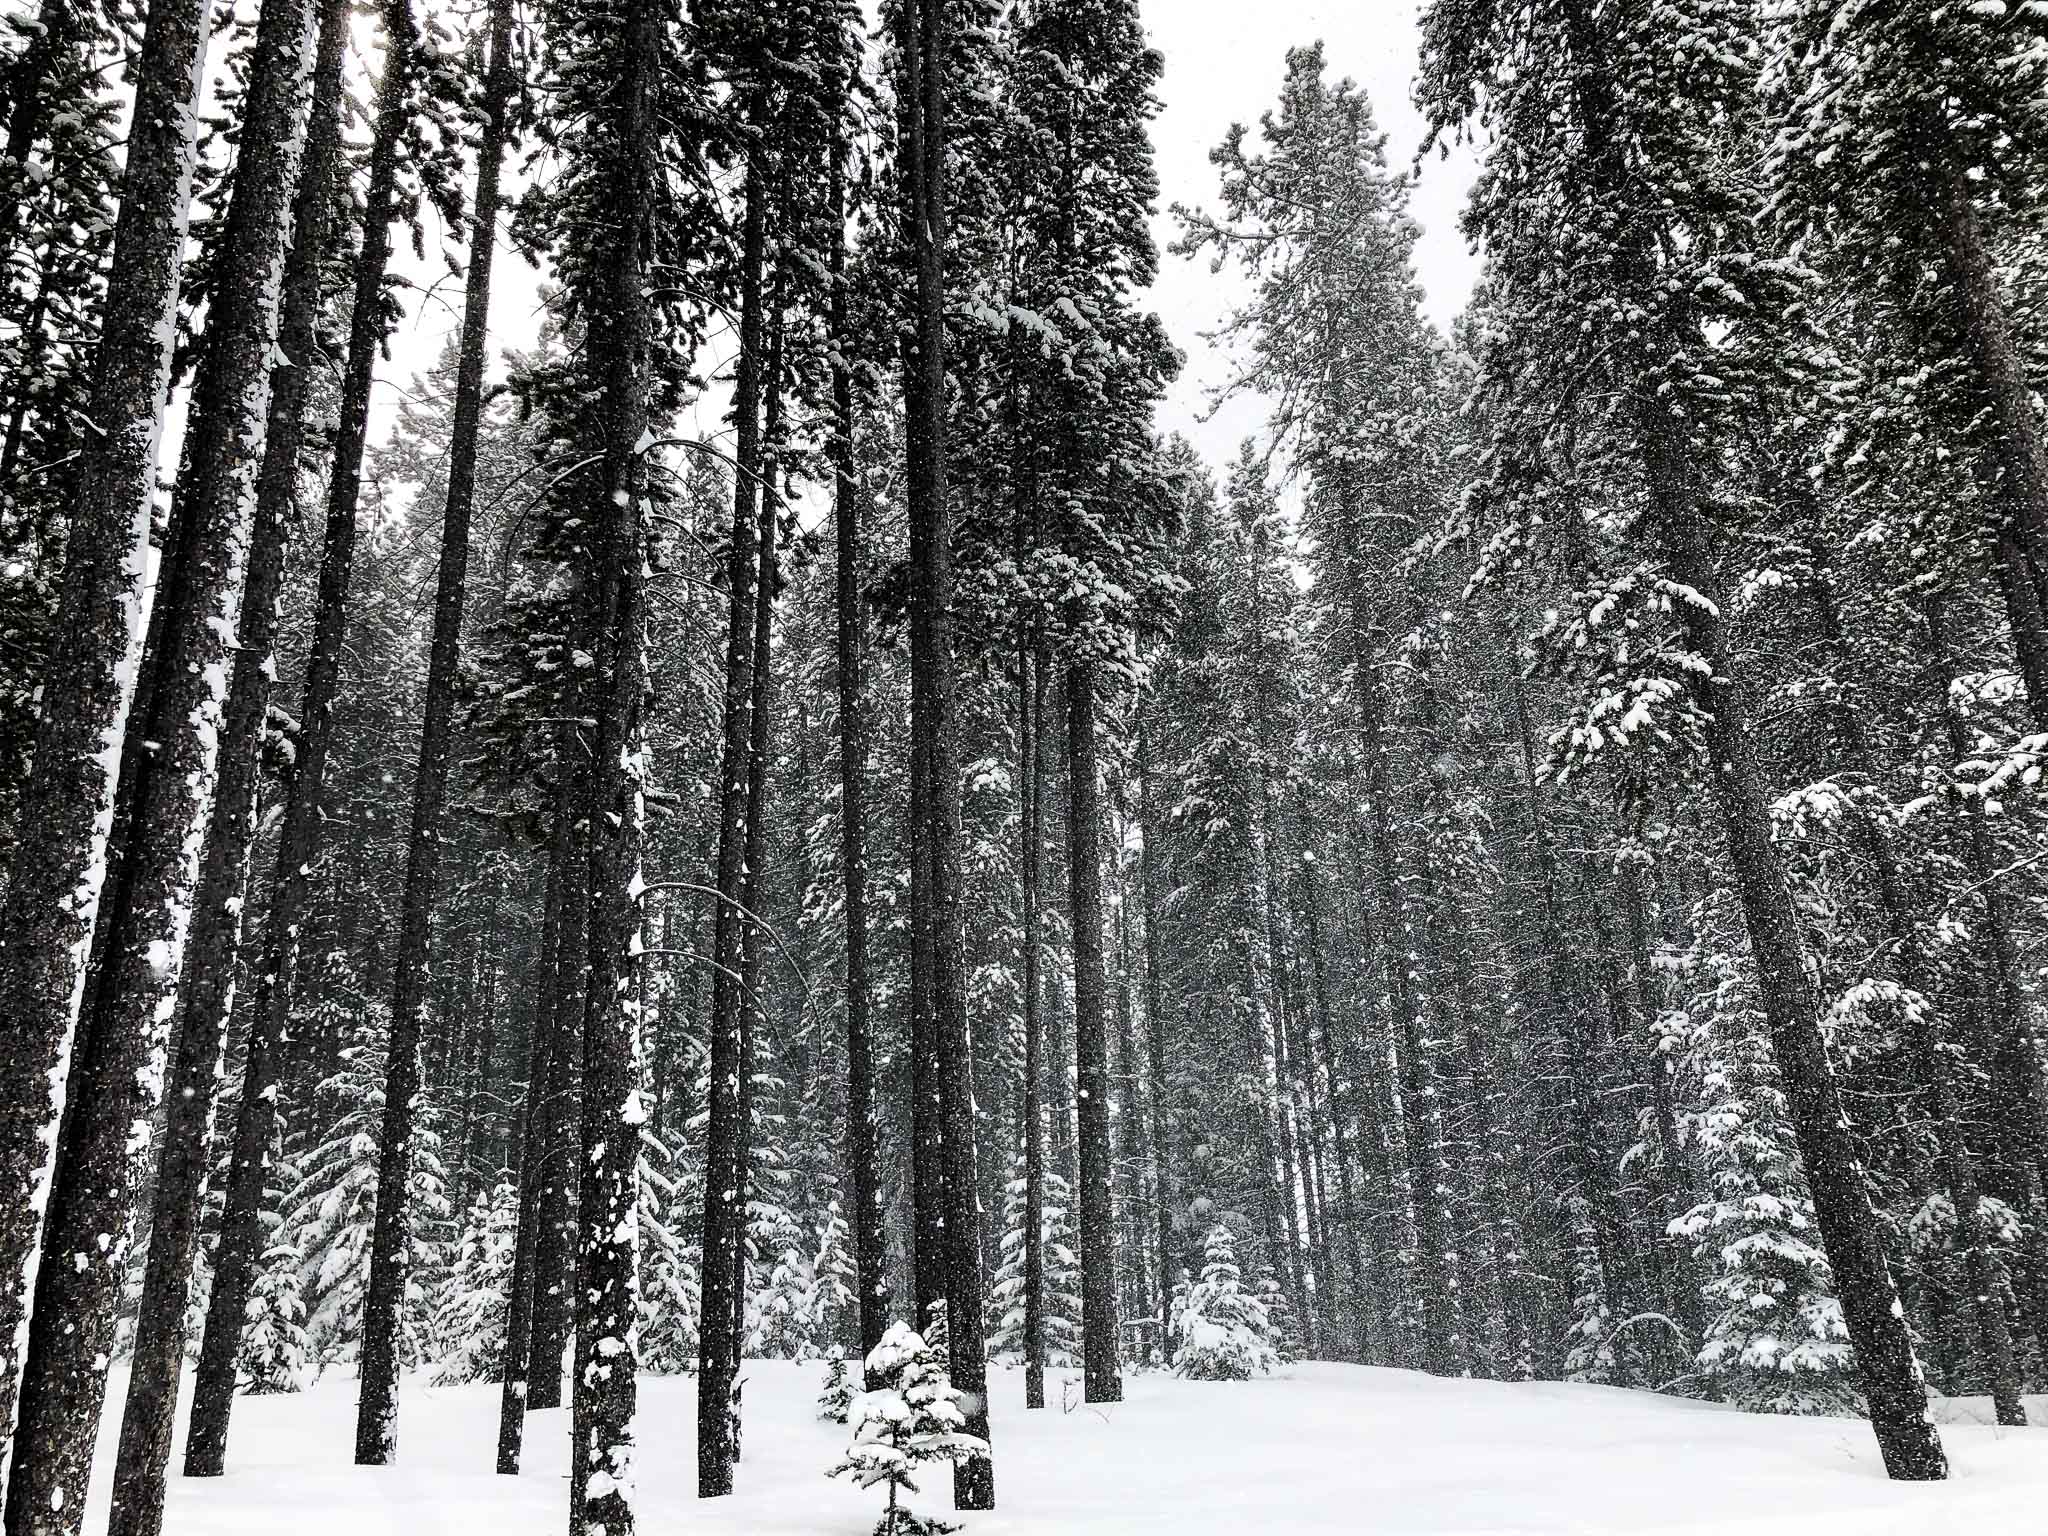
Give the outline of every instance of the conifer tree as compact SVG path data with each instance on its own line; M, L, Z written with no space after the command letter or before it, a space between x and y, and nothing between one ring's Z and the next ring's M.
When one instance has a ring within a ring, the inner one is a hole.
M1641 570L1640 591L1665 599L1685 681L1668 708L1702 749L1759 977L1760 996L1880 1447L1894 1478L1939 1479L1947 1470L1826 1045L1802 936L1771 834L1745 680L1723 621L1725 590L1717 565L1715 445L1737 407L1772 413L1791 379L1783 354L1799 345L1800 273L1760 252L1753 188L1744 186L1743 133L1755 95L1758 43L1754 10L1716 0L1688 0L1674 15L1620 14L1572 0L1489 6L1444 0L1426 13L1420 98L1439 134L1484 115L1497 146L1476 190L1467 228L1490 247L1497 282L1495 327L1483 368L1497 409L1485 502L1499 519L1488 543L1497 560L1534 542L1529 514L1551 476L1545 445L1560 407L1604 387L1618 402L1601 425L1642 513L1622 557ZM1587 252L1568 282L1550 281L1560 240ZM1559 77L1571 84L1560 109L1542 82Z
M1227 1224L1212 1226L1204 1240L1204 1261L1199 1279L1182 1287L1174 1319L1173 1369L1177 1375L1197 1380L1245 1380L1270 1373L1279 1362L1273 1346L1271 1316L1265 1301L1246 1288L1236 1255L1236 1237Z

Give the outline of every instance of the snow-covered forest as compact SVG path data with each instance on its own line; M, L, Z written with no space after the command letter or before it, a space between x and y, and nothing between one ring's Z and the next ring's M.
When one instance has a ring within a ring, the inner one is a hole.
M2041 0L1397 0L1423 142L1395 151L1357 65L1303 34L1230 65L1233 116L1196 194L1163 194L1155 139L1175 63L1134 0L14 0L0 19L0 1387L5 1536L409 1530L915 1532L1313 1531L2031 1531L2048 1493L2048 1257L2048 5ZM1428 318L1414 194L1442 156L1474 167L1462 224L1480 277L1454 325ZM1225 318L1190 336L1160 318L1161 270L1204 273ZM1187 379L1253 434L1225 449L1164 409ZM393 344L434 309L456 326L437 356Z

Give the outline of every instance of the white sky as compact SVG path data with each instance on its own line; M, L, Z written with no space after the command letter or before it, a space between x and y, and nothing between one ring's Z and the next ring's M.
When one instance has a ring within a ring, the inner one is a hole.
M1144 13L1154 42L1166 59L1161 95L1165 107L1153 130L1163 198L1156 229L1162 249L1178 232L1165 210L1174 202L1215 207L1217 174L1207 157L1234 120L1253 125L1278 99L1287 49L1322 40L1330 78L1350 77L1364 88L1389 139L1388 156L1398 169L1411 163L1424 129L1408 93L1417 51L1416 19L1421 0L1145 0ZM1214 469L1222 469L1243 437L1260 431L1264 415L1256 401L1235 402L1212 421L1202 421L1208 392L1228 371L1201 336L1226 314L1238 289L1227 274L1211 275L1209 260L1165 256L1152 302L1188 359L1161 416L1161 426L1188 434ZM1456 225L1472 176L1469 158L1456 153L1446 162L1430 156L1415 194L1412 211L1424 231L1416 260L1430 318L1446 331L1469 297L1477 269Z
M1287 48L1322 39L1331 77L1350 76L1367 90L1397 168L1409 164L1421 139L1422 124L1409 99L1420 0L1142 0L1150 36L1165 58L1162 113L1153 128L1162 193L1155 229L1162 251L1177 232L1166 210L1175 202L1214 206L1216 177L1207 155L1235 120L1252 124L1277 99ZM1189 435L1214 469L1222 470L1242 437L1259 432L1264 414L1256 400L1237 401L1214 420L1203 420L1207 392L1228 371L1202 338L1225 315L1238 288L1229 274L1211 275L1208 260L1165 256L1151 301L1187 358L1182 373L1160 414L1160 425ZM1457 154L1447 163L1432 157L1423 169L1412 207L1423 232L1417 263L1430 317L1445 329L1469 297L1476 266L1457 229L1457 217L1471 180L1470 161ZM446 279L436 257L422 280L441 278L436 299L416 306L394 338L394 362L381 366L377 420L389 421L396 385L427 364L459 325L460 287ZM501 242L492 305L492 353L529 341L536 329L537 276ZM685 428L711 436L722 432L723 391L702 402Z

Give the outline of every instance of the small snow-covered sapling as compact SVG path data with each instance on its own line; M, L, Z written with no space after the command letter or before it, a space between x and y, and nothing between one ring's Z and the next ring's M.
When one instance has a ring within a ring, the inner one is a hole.
M965 1432L960 1393L949 1385L942 1356L905 1322L894 1324L866 1360L866 1378L876 1388L853 1395L850 1410L854 1437L846 1455L827 1475L851 1477L863 1488L886 1483L889 1501L875 1536L932 1536L956 1528L935 1519L918 1517L900 1502L901 1492L917 1492L912 1470L923 1463L957 1463L988 1455L988 1442Z
M849 1423L852 1405L855 1394L853 1384L847 1370L843 1350L835 1348L830 1360L825 1380L817 1400L818 1413L822 1419L843 1425Z

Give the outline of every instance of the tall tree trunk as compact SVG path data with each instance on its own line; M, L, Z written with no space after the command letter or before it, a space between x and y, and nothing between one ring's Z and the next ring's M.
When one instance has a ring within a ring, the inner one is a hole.
M1915 996L1900 1003L1899 1015L1928 1104L1931 1131L1939 1148L1941 1177L1956 1214L1969 1295L1967 1302L1976 1348L1992 1388L1996 1416L2001 1425L2019 1426L2027 1423L2016 1357L1994 1252L1996 1241L1982 1210L1982 1189L1963 1129L1964 1115L1954 1059L1935 1012L1937 993L1891 833L1877 811L1852 790L1849 825L1868 862L1899 984ZM1844 702L1834 713L1850 772L1869 790L1878 784L1878 755L1859 713ZM1837 669L1847 666L1847 636L1825 562L1818 559L1810 586L1822 638ZM1642 904L1639 888L1631 892L1635 908Z
M587 868L589 832L582 752L573 729L564 727L557 755L563 766L557 797L555 832L568 872L550 992L553 1040L543 1110L542 1162L536 1212L531 1347L527 1364L527 1410L560 1408L565 1361L573 1320L575 1225L580 1192L579 1163L582 1134L581 1036L588 976L588 903L581 872Z
M401 1317L411 1258L410 1179L420 1091L420 1051L430 1003L430 946L445 813L481 421L491 275L497 234L501 161L509 140L514 89L512 0L492 0L484 108L459 350L434 621L412 804L393 991L376 1205L360 1347L356 1460L359 1465L386 1465L395 1455Z
M280 455L296 473L307 369L285 365L270 369L261 465L237 495L255 495L254 524L238 625L239 644L221 730L216 802L205 842L175 1024L178 1046L152 1204L150 1244L116 1465L109 1536L154 1536L160 1531L199 1213L211 1161L214 1098L228 1023L259 790L262 730L269 700L289 539L289 505L271 480ZM275 347L285 358L310 356L319 296L319 259L327 244L338 143L338 98L349 11L343 0L304 7L319 31L306 118L304 152L291 202L291 241L285 258ZM274 131L252 124L243 131L252 145ZM266 356L241 362L261 370Z
M710 1033L698 1390L698 1457L700 1498L731 1494L737 1443L733 1389L739 1362L736 1277L743 1252L746 1214L740 1193L748 1165L743 1076L753 1069L745 1054L745 1012L752 1004L740 984L745 916L739 909L743 893L752 680L756 523L760 488L764 282L768 185L762 148L749 148L741 245L741 317L733 406L736 446L732 535L727 557L728 600L720 787L720 817Z
M1300 898L1310 961L1314 1027L1304 1032L1308 1049L1307 1072L1312 1083L1320 1069L1326 1087L1324 1098L1331 1142L1329 1160L1335 1166L1337 1210L1325 1213L1324 1235L1339 1246L1361 1312L1354 1330L1354 1359L1367 1359L1365 1315L1371 1304L1371 1287L1358 1236L1359 1213L1343 1099L1343 1082L1328 975L1327 953L1322 930L1322 900L1319 888L1319 864L1307 835L1310 824L1303 797L1298 795L1297 823L1301 829L1303 851L1300 868ZM1326 1305L1335 1306L1334 1294Z
M1078 1095L1079 1253L1081 1270L1084 1397L1090 1403L1121 1401L1110 1119L1110 1095L1103 944L1103 906L1097 730L1097 665L1084 655L1070 660L1067 670L1068 720L1068 833Z
M1819 1007L1793 904L1772 839L1768 807L1738 666L1720 618L1719 585L1708 554L1702 511L1692 491L1684 427L1661 398L1637 400L1652 518L1672 577L1699 595L1700 601L1679 604L1688 639L1709 669L1710 681L1701 685L1706 755L1756 967L1760 1006L1767 1021L1827 1255L1835 1276L1866 1402L1889 1475L1901 1479L1945 1478L1948 1465L1926 1407L1925 1388L1885 1255L1882 1236L1822 1033Z
M631 1536L635 1523L633 1477L638 1262L637 1196L641 1130L648 1118L640 1090L638 971L644 962L642 846L647 782L645 591L647 529L644 506L653 316L647 289L647 249L658 179L656 89L664 11L650 0L628 0L617 25L605 35L607 78L595 136L606 158L588 168L597 196L584 288L586 390L598 401L603 473L592 508L595 651L591 677L596 724L589 771L588 968L583 1029L576 1368L573 1386L570 1536Z
M259 1252L264 1175L274 1131L303 921L324 836L322 802L349 605L361 477L374 365L384 335L383 282L391 251L400 141L409 116L410 83L416 37L409 0L383 0L387 49L370 152L361 243L353 270L350 332L328 488L322 558L314 615L312 642L298 716L302 727L290 796L281 828L272 896L256 978L242 1095L186 1453L186 1476L220 1476L231 1413L240 1330ZM296 465L279 465L280 476L295 475Z
M836 531L837 682L840 708L841 869L845 906L847 1096L846 1163L854 1207L851 1226L863 1361L879 1344L888 1324L890 1299L886 1265L883 1194L879 1176L879 1128L876 1109L876 1051L872 1025L868 949L866 834L868 737L863 675L865 650L860 499L856 477L855 426L846 246L846 147L836 132L829 169L831 289L828 322L832 343L833 434L830 445Z
M73 1077L78 1117L60 1147L37 1282L19 1412L20 1438L7 1488L7 1529L21 1534L81 1528L121 1290L131 1207L147 1153L134 1145L134 1126L153 1123L160 1107L179 966L215 787L221 722L249 548L255 474L261 457L284 252L303 146L317 14L308 0L267 0L259 22L244 118L245 141L222 239L222 270L195 388L177 493L189 539L166 555L188 561L180 576L183 600L162 628L159 674L142 730L154 748L139 765L121 901L101 912L105 959ZM180 1060L189 1094L169 1110L176 1182L196 1197L218 1043L198 1061ZM165 1240L189 1242L190 1210L176 1214ZM121 1529L130 1511L117 1506L113 1524Z
M1150 1156L1156 1229L1158 1296L1162 1362L1172 1359L1172 1305L1176 1274L1173 1214L1178 1206L1169 1136L1164 995L1160 933L1162 906L1159 890L1159 821L1152 796L1153 775L1145 717L1141 711L1136 742L1141 842L1140 864L1145 970L1145 1005L1148 1079L1146 1099L1150 1126Z
M201 0L153 0L135 73L135 99L88 415L99 428L82 450L70 503L70 530L30 775L22 793L18 825L36 831L11 857L0 936L0 1190L0 1452L15 1420L35 1253L54 1165L47 1133L62 1114L71 1045L106 860L120 747L134 686L147 599L144 589L158 444L165 404L196 152L200 83L213 13Z
M911 0L897 16L910 89L906 146L912 244L916 267L914 391L909 391L908 513L912 531L913 635L913 749L924 757L922 814L924 882L913 890L913 927L922 931L929 951L926 997L912 1006L929 1018L942 1128L939 1151L942 1253L919 1253L920 1288L934 1259L941 1260L947 1309L951 1382L966 1395L965 1431L986 1440L989 1433L973 1090L972 1039L966 1015L960 860L961 789L955 697L951 556L952 516L948 489L946 311L947 186L946 64L950 33L943 0ZM994 1508L993 1461L983 1455L955 1465L955 1508L980 1511Z
M1379 939L1389 1013L1395 1029L1417 1236L1415 1283L1420 1301L1424 1368L1437 1375L1454 1374L1459 1364L1459 1319L1444 1185L1441 1112L1427 1042L1407 904L1400 882L1383 690L1372 642L1376 629L1365 593L1366 572L1353 574L1354 681L1358 707L1370 834L1373 893L1378 911Z
M1023 953L1022 1006L1024 1042L1023 1127L1025 1175L1024 1222L1024 1344L1026 1409L1045 1407L1046 1326L1044 1257L1046 1149L1042 1000L1042 893L1044 869L1044 806L1046 697L1045 660L1031 624L1024 624L1019 633L1020 902Z
M784 321L778 287L770 306L772 317L766 363L764 426L756 535L745 812L741 896L741 972L739 1116L743 1140L736 1200L742 1213L741 1236L733 1257L732 1323L736 1361L742 1356L747 1335L746 1212L751 1210L755 1132L754 1081L768 1021L763 1000L764 907L768 773L772 748L773 622L779 582L776 545L780 510L778 465L782 430ZM736 1456L739 1439L736 1427L733 1441Z
M553 1147L549 1134L549 1090L557 1075L554 1059L566 1048L556 1024L549 985L533 1009L526 1094L522 1115L519 1169L520 1204L506 1307L507 1318L495 1470L502 1475L518 1475L523 1447L524 1421L530 1395L542 1192ZM546 876L538 970L547 978L559 967L565 907L572 899L571 861L566 853L570 842L558 833L552 838Z

